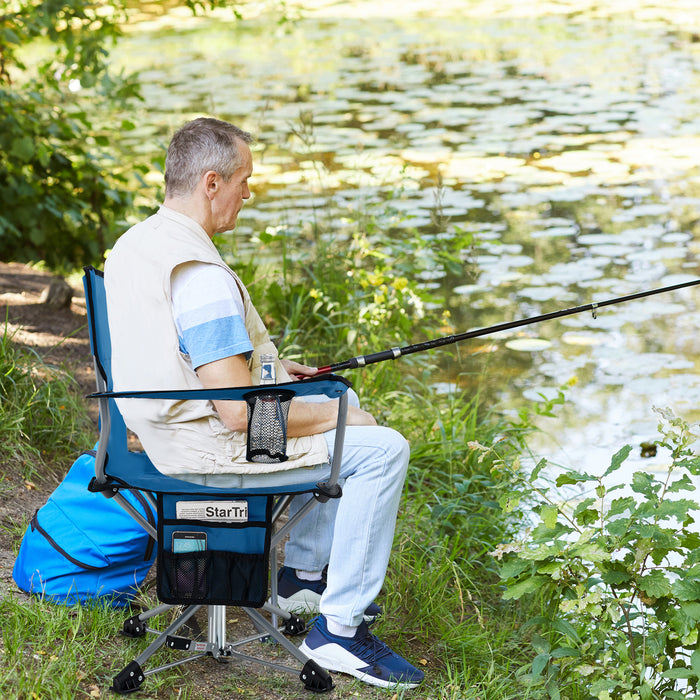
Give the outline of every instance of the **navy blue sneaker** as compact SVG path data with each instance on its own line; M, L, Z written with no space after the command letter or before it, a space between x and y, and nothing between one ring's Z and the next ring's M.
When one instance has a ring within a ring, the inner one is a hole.
M318 614L321 595L327 587L325 576L320 580L316 581L301 580L297 577L294 569L285 566L280 568L278 575L278 606L287 612L298 614ZM364 612L364 621L371 625L381 614L381 608L375 603L371 603Z
M328 630L324 616L319 616L300 648L302 652L328 671L349 674L370 685L386 688L406 689L418 686L424 678L424 673L397 654L370 632L366 623L360 625L354 637L349 638L333 635Z

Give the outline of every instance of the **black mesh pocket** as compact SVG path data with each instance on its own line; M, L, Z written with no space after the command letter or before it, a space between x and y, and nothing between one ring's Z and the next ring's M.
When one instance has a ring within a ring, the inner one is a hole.
M295 394L287 389L272 389L263 392L257 391L244 395L247 405L247 424L248 434L246 459L251 462L272 463L279 463L287 460L286 450L287 440L287 420L290 403Z
M160 576L165 600L183 604L195 602L202 600L207 596L208 588L208 583L211 579L210 572L210 554L205 552L195 552L175 553L163 551L163 569Z
M226 552L217 552L213 562L213 575L210 587L210 600L225 601L230 605L242 605L252 607L259 607L263 605L267 597L268 577L267 559L263 555L255 554L245 554Z
M163 551L162 556L163 563L158 580L159 587L158 596L164 602L174 604L196 604L200 603L254 607L259 607L263 605L267 596L268 578L267 557L262 554L251 554L217 551L178 553Z

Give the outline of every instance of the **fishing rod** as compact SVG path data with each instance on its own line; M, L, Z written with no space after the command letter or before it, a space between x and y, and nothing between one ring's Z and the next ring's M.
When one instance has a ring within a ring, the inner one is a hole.
M610 299L552 312L528 318L497 324L492 326L443 337L403 347L395 347L368 355L357 356L340 362L318 368L318 374L357 368L384 361L396 359L403 356L452 344L468 339L473 338L579 313L592 310L593 318L597 318L597 310L604 307L658 294L665 293L700 284L700 279L665 287Z

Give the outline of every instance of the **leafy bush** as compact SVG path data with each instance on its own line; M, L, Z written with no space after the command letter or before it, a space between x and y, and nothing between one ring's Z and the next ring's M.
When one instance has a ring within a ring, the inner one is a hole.
M550 698L569 697L632 700L696 698L700 685L700 537L694 522L700 505L696 499L682 496L695 490L691 477L700 474L700 460L691 449L695 439L686 423L670 411L657 409L661 437L656 443L670 453L670 462L662 474L637 470L631 481L632 495L615 495L625 485L614 480L632 448L627 445L615 454L602 476L565 470L556 477L556 487L590 487L590 491L571 503L561 503L559 497L543 479L544 460L505 499L512 505L528 498L539 518L531 531L494 551L502 561L501 576L506 585L505 598L512 600L535 594L541 602L543 612L529 621L535 657L523 678L531 687L543 689Z
M22 261L43 260L55 268L66 268L83 263L96 262L123 229L126 214L132 204L132 195L127 189L127 178L117 173L108 155L97 148L95 140L84 137L93 127L84 112L73 113L60 106L58 95L45 88L38 92L34 86L25 91L9 90L0 86L0 236L0 254L2 258Z
M130 173L115 165L112 147L118 131L135 128L129 121L101 123L99 115L129 110L140 96L138 83L134 76L115 75L108 70L108 51L127 19L129 3L123 0L108 3L85 0L21 0L3 4L0 13L0 257L5 260L44 261L54 268L66 268L97 262L125 227L125 218L133 206L133 190L145 186L137 171ZM233 4L226 0L189 0L186 4L194 12ZM31 50L32 62L26 59Z
M133 203L126 177L116 169L108 153L109 137L95 126L93 116L105 100L126 101L138 94L134 81L110 76L106 70L106 47L119 34L118 23L126 17L118 2L109 12L93 2L47 2L18 2L0 18L0 206L0 257L23 261L44 260L51 266L64 268L97 261L123 227L123 220ZM53 44L50 58L39 60L30 70L24 62L27 47L47 39Z

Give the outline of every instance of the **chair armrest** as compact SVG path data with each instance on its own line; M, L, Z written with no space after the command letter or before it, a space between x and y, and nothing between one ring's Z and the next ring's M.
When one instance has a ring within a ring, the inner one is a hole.
M104 469L111 426L109 404L111 399L125 398L183 400L239 400L244 401L246 396L269 393L279 389L288 391L299 397L317 395L324 395L331 399L339 398L338 417L335 435L335 445L329 478L324 482L319 482L319 500L325 500L329 497L339 497L341 492L338 486L347 418L348 400L347 390L351 387L351 383L343 377L331 374L278 384L213 389L98 392L91 394L86 398L97 398L100 404L101 429L97 452L96 467L97 478L100 483L107 483L104 473Z
M293 392L297 396L324 395L331 399L338 398L347 392L351 384L346 378L335 375L327 374L322 376L312 377L299 381L293 381L271 385L258 385L242 387L232 387L212 389L166 390L97 392L87 395L89 399L99 399L103 398L112 399L127 398L150 399L185 400L245 400L244 395L248 394L263 393L272 389L282 389Z

